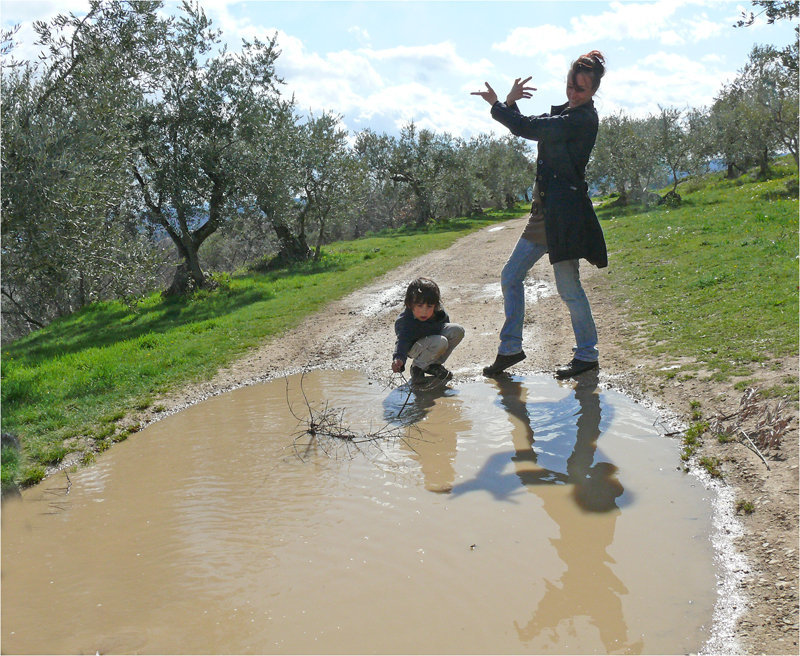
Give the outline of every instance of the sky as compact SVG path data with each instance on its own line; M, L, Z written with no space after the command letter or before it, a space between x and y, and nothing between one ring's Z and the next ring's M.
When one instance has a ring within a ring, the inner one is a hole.
M750 2L715 0L590 1L586 0L494 1L470 0L338 1L201 0L201 5L232 51L240 48L242 39L277 37L280 54L276 63L277 74L285 80L281 94L295 97L299 111L318 115L324 111L337 113L352 135L367 127L379 133L395 134L412 119L418 127L469 139L481 133L504 134L506 130L490 118L488 103L470 92L484 89L487 80L503 99L515 78L532 76L533 98L519 102L523 114L548 112L550 105L565 102L565 79L571 61L589 50L598 49L606 56L607 73L594 100L600 116L619 112L638 117L659 112L659 107L708 107L724 84L732 80L744 65L754 44L787 45L794 37L793 24L785 20L769 26L763 17L747 28L732 27L743 11L752 9ZM85 13L89 3L83 0L0 0L0 20L4 29L19 23L17 59L33 59L36 55L32 21L49 19L59 12ZM179 3L169 1L164 5L173 11Z

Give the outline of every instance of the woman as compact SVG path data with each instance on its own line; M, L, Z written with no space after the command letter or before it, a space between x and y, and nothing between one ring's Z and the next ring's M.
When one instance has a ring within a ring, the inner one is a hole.
M592 99L605 72L604 56L595 49L574 61L567 76L567 103L552 107L549 114L525 117L519 111L515 103L522 98L530 98L535 88L526 85L532 78L516 79L504 103L499 101L495 92L487 82L485 91L472 92L492 104L491 115L516 135L538 141L537 172L529 221L501 274L506 319L500 334L500 344L495 362L483 370L486 376L494 376L527 357L522 348L522 332L525 306L524 280L531 267L547 252L553 266L558 293L569 309L576 343L571 362L556 372L558 378L567 378L598 367L597 334L589 303L580 282L579 259L583 258L598 267L607 267L607 252L601 228L590 201L584 172L597 135L598 119Z

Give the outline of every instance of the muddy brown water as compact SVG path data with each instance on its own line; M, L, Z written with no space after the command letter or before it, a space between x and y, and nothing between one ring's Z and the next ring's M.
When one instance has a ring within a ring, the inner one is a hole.
M2 506L2 652L7 653L696 653L709 638L716 591L709 491L679 468L678 443L659 434L655 413L592 382L562 384L544 375L463 381L409 395L405 387L390 390L356 372L319 370L227 392L163 419L98 457L93 466L55 476ZM309 434L307 402L318 416L344 408L334 424L349 428L355 441ZM389 421L389 435L370 441Z

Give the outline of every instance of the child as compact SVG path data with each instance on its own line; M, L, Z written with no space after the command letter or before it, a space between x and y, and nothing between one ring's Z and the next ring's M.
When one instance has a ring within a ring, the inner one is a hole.
M465 332L462 326L451 323L448 315L441 305L439 287L433 280L426 278L417 278L408 286L404 300L405 308L394 324L397 338L393 356L392 371L396 373L404 371L407 358L413 359L414 363L411 367L411 383L422 383L425 379L425 373L443 381L451 380L453 374L442 365L464 337Z

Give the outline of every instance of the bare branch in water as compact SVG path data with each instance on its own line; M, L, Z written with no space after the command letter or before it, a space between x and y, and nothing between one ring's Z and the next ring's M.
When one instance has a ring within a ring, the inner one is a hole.
M306 371L302 371L300 378L300 390L306 409L306 416L298 416L290 405L288 377L286 381L287 404L290 412L298 421L301 430L293 439L292 445L296 456L303 462L315 448L330 457L335 457L343 450L349 459L358 454L365 454L367 448L384 454L383 445L387 442L401 441L409 447L409 429L419 432L417 425L399 425L387 422L376 430L356 431L345 422L345 408L332 408L326 401L319 409L313 406L305 392L303 383ZM408 397L397 416L398 417L408 402Z

